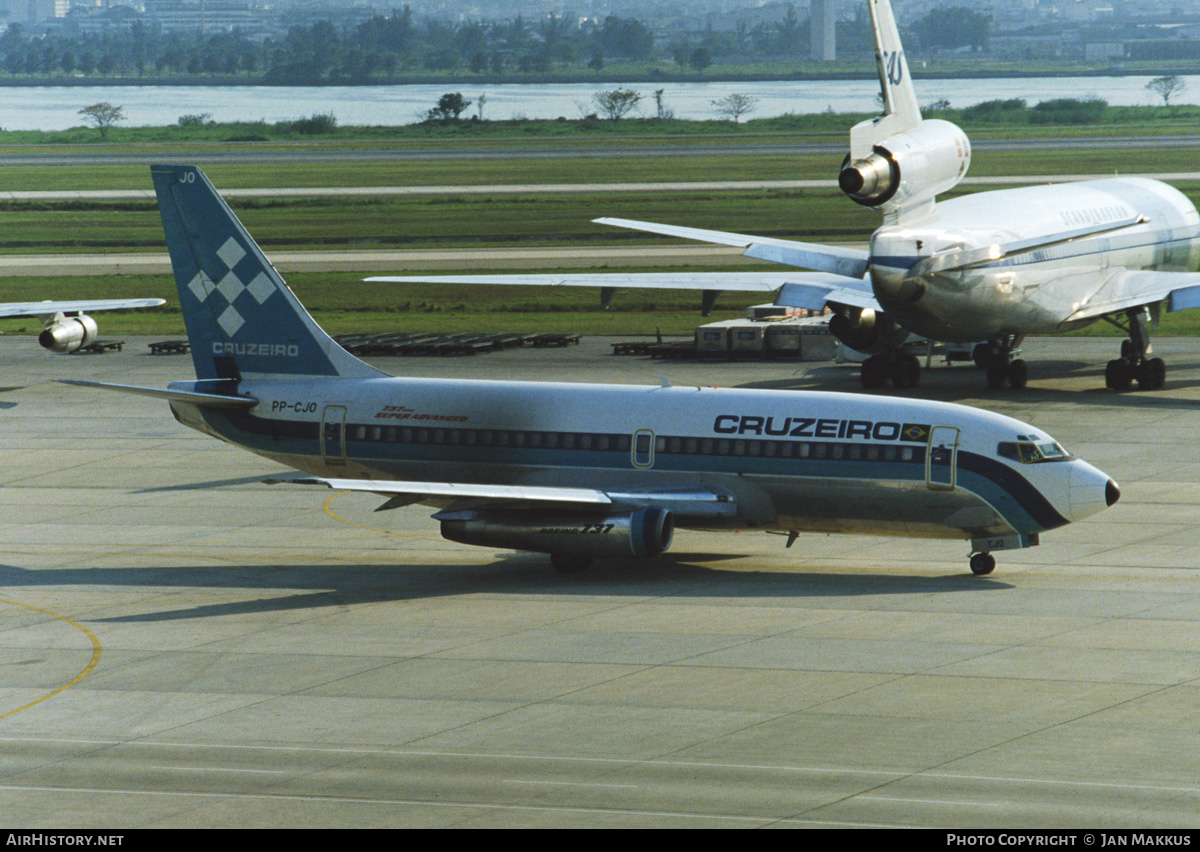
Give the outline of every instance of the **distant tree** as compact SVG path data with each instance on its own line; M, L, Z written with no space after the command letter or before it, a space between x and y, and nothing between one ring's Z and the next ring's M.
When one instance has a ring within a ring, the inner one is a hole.
M636 109L643 97L640 92L622 88L596 93L593 97L599 112L605 117L615 121L624 117Z
M599 74L600 70L604 67L604 57L602 52L596 52L587 63L587 67Z
M914 28L919 35L922 47L952 50L968 46L977 51L987 46L992 20L992 16L967 7L949 7L939 6L915 24Z
M711 52L705 47L702 46L695 49L689 57L688 62L696 71L702 72L713 63Z
M82 116L100 131L101 138L105 139L111 126L118 122L125 120L123 107L106 102L100 102L84 108L78 112Z
M735 124L739 123L741 117L753 111L758 99L752 96L736 93L732 93L722 98L713 100L711 103L716 113L724 118L733 120Z
M641 21L633 19L622 19L614 15L609 15L605 19L597 35L603 51L610 54L637 59L647 58L651 53L653 45L653 36Z
M1165 106L1169 107L1171 99L1186 90L1186 81L1180 77L1173 75L1156 77L1146 84L1145 88L1153 92L1163 99Z
M426 115L426 120L443 122L458 121L462 113L471 105L471 101L464 99L461 93L444 93L439 100L437 106L429 110Z
M656 105L656 118L662 120L674 119L675 115L673 111L665 106L664 99L665 89L657 89L654 93L654 97Z

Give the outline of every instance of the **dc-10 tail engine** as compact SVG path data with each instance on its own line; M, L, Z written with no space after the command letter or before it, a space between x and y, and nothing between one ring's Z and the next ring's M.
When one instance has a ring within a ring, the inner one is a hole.
M96 340L98 333L97 323L90 316L80 313L69 316L59 313L46 323L45 327L38 337L39 344L44 348L57 353L67 353L74 352L90 344Z
M541 514L527 511L449 512L435 515L441 522L441 534L449 540L467 544L548 553L556 569L567 570L584 568L596 558L655 557L669 549L673 538L674 520L670 511L656 507L649 507L607 517L583 513Z
M887 137L873 146L870 153L858 160L847 155L838 178L839 188L853 200L862 205L879 209L886 214L929 201L958 184L966 173L970 162L970 144L962 129L944 120L930 119L922 121L915 128Z

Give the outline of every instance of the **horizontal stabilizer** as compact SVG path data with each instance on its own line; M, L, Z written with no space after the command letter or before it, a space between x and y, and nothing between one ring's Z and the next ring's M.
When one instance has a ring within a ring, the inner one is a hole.
M15 303L0 303L0 317L49 316L59 313L67 314L155 307L165 304L165 300L160 298L141 298L137 299L105 299L99 300L47 301Z
M596 223L724 245L745 248L744 256L760 260L856 278L861 278L867 273L869 254L864 250L711 230L668 225L615 218L601 218L592 221Z
M250 397L237 397L197 392L81 380L63 379L61 383L84 387L97 388L172 401L186 402L209 408L250 408L258 404L258 400Z
M863 279L857 279L825 273L809 273L804 275L795 276L780 291L775 300L775 305L818 311L822 310L830 303L882 311L868 282Z

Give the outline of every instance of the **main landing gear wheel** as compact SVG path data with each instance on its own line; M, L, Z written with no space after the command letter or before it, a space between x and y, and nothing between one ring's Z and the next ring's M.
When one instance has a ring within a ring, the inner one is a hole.
M921 369L919 359L914 355L903 353L889 353L870 357L861 365L860 376L862 388L869 389L879 387L890 380L895 388L900 389L918 387Z
M996 565L995 559L990 553L984 552L972 554L969 561L970 568L973 574L980 576L990 574L994 569Z
M1026 388L1028 380L1028 368L1025 360L1012 358L1021 340L1021 336L1011 336L1004 338L992 340L985 344L978 344L973 351L973 359L977 367L986 371L988 387L994 390L1002 389L1005 385L1018 390Z
M1165 384L1166 363L1160 358L1144 359L1139 363L1133 359L1122 358L1109 361L1106 370L1106 387L1116 390L1127 390L1136 379L1139 389L1149 390L1162 388Z
M1028 378L1028 370L1026 362L1022 359L1017 359L1010 363L994 362L987 367L987 383L989 388L997 390L1002 389L1006 383L1012 388L1018 390L1023 389L1027 386Z
M1151 353L1148 331L1148 311L1144 308L1127 311L1128 326L1124 326L1108 316L1104 319L1128 333L1130 338L1121 342L1121 357L1108 362L1105 375L1106 387L1116 390L1126 390L1136 381L1140 390L1161 389L1165 384L1166 367L1163 359L1148 357Z

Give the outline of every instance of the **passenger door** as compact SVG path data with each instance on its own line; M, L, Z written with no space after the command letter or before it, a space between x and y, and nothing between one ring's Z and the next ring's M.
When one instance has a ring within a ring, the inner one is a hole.
M324 462L333 465L344 465L346 461L345 456L345 420L347 410L345 406L335 405L325 406L323 413L321 431L321 454Z
M934 490L952 490L956 484L956 460L959 429L952 427L939 427L931 429L926 460L926 477L927 487Z

